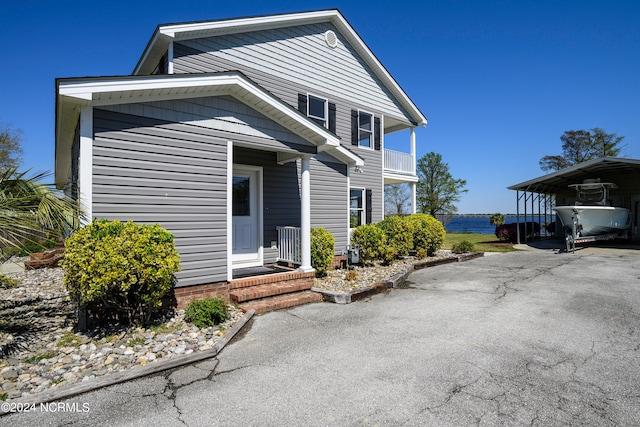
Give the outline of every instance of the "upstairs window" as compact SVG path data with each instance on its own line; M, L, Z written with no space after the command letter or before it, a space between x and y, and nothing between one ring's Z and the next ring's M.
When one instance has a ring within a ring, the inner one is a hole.
M382 134L381 117L375 117L373 114L358 110L351 110L351 145L369 149L381 150L381 136Z
M365 112L359 111L358 114L358 145L361 147L372 148L373 136L373 115Z
M298 110L321 126L328 129L335 134L336 131L336 104L328 101L329 100L316 96L299 93L298 96Z
M322 126L326 128L327 126L328 108L328 103L326 99L320 98L309 94L308 99L308 109L307 116Z

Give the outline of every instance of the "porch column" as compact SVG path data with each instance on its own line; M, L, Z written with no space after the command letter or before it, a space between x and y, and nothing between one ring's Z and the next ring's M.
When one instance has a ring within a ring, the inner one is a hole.
M78 185L80 205L84 212L85 216L81 219L82 225L86 225L92 222L92 175L93 159L92 155L93 137L93 106L85 106L80 109L80 117L79 168Z
M410 153L412 157L412 163L413 173L415 176L417 169L416 146L416 138L415 127L411 127L410 132ZM417 211L417 209L416 182L410 183L411 191L411 214L415 214Z
M411 127L410 132L410 153L413 159L412 165L413 167L413 173L415 176L416 170L417 161L416 154L416 140L415 127Z
M301 252L301 264L298 270L305 272L315 271L311 265L311 257L310 238L311 222L310 218L311 208L310 171L310 157L304 156L301 160L302 165L301 170Z

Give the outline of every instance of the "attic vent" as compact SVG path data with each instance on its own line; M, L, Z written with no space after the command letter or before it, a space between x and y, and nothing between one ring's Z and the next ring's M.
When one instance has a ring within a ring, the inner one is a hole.
M329 30L325 32L325 40L328 46L332 48L336 48L338 40L336 34L331 30Z

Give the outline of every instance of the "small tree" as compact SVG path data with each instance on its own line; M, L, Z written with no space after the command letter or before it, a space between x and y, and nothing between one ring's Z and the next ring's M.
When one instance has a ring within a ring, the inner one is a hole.
M495 225L498 226L504 224L505 220L505 214L496 213L492 215L491 215L489 219L491 225Z
M417 173L419 180L417 186L417 201L421 212L429 214L433 216L451 214L455 213L457 209L454 203L459 201L461 194L467 192L466 185L466 180L458 179L454 179L450 173L448 164L443 162L441 154L430 152L417 161Z
M12 129L8 124L0 122L0 170L4 171L9 168L19 166L21 162L21 158L23 151L21 147L22 137L22 132L16 129Z
M384 186L385 213L386 216L396 215L401 216L407 214L408 209L407 205L411 196L410 195L409 190L405 184L392 184Z
M562 144L562 155L548 155L541 158L539 162L540 166L543 171L557 171L590 160L602 157L609 156L614 157L619 155L622 148L620 145L624 138L623 136L619 137L616 133L606 133L602 128L594 128L590 131L582 130L575 130L565 131L560 137Z

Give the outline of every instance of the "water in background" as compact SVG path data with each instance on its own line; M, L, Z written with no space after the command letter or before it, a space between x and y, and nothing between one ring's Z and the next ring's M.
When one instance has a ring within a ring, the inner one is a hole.
M445 226L446 232L457 233L466 232L482 234L495 234L495 225L490 224L489 217L485 216L471 217L456 216L451 218L446 222ZM537 214L534 217L528 216L527 221L544 223L544 216L541 216L539 221ZM505 217L505 224L517 222L517 217L509 215ZM525 221L524 215L520 215L520 223ZM548 216L546 220L550 220Z

